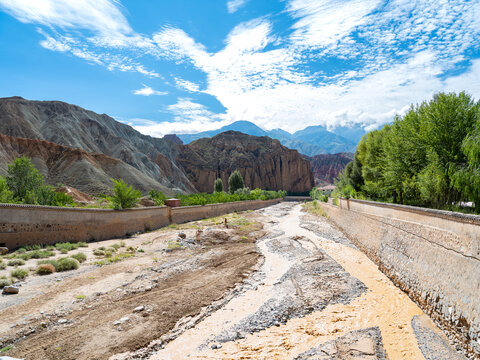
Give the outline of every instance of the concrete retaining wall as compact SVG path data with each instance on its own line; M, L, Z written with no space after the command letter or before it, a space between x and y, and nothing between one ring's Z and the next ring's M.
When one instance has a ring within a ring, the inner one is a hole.
M455 334L462 342L466 342L471 351L480 355L480 216L470 215L398 205L356 200L348 200L340 199L338 205L320 203L331 220L364 251L398 286L404 290L430 315Z
M224 214L237 211L253 210L276 204L282 200L277 199L273 200L263 201L258 200L200 206L169 208L164 206L117 211L108 209L85 209L50 207L27 205L20 205L0 204L0 246L11 248L32 244L52 244L56 242L66 242L103 240L156 229L174 223L181 223Z

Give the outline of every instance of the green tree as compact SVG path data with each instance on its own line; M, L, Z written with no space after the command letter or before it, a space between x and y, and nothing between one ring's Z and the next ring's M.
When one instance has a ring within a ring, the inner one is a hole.
M6 179L0 176L0 203L9 203L13 202L13 195L11 191L9 189L7 184Z
M141 196L141 192L132 188L133 187L125 183L122 179L118 180L112 179L114 183L114 188L113 190L114 194L111 198L112 205L115 210L127 209L135 206L138 202Z
M235 170L230 176L228 181L229 187L229 191L232 195L236 190L241 189L245 187L242 175L241 174L238 170Z
M14 160L14 162L8 166L6 181L9 188L12 191L14 198L21 200L25 198L27 192L34 192L39 187L43 185L44 181L43 177L39 171L34 166L29 158L25 157L21 157Z
M223 192L224 187L223 186L223 182L221 178L217 178L214 183L214 192L216 193Z

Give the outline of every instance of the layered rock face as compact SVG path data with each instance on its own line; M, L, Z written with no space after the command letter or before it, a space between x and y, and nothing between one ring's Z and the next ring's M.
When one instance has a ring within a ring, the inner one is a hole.
M314 184L313 176L310 163L306 160L295 150L291 150L281 145L279 141L266 137L256 137L233 131L228 131L211 138L199 139L184 147L176 159L185 171L188 177L200 192L213 192L213 184L216 178L221 178L227 188L229 175L237 169L241 172L246 186L252 189L257 188L272 190L284 190L294 193L301 193L310 191Z
M121 178L143 192L156 188L172 196L176 192L192 193L199 191L212 192L214 181L219 175L226 185L229 175L236 169L240 169L248 187L296 192L308 192L314 184L310 164L295 151L282 146L278 141L265 137L255 137L236 132L227 132L210 139L201 139L188 145L183 145L178 137L170 135L161 139L143 135L129 126L118 122L104 114L100 115L77 106L57 101L31 101L18 97L0 99L0 134L8 135L0 137L0 174L6 173L6 164L23 155L32 158L34 163L42 172L51 185L62 183L88 193L103 193L112 187L111 178Z
M322 154L311 157L304 156L309 160L312 166L312 169L315 180L315 185L320 185L333 184L334 180L338 175L353 158L353 153L340 153L336 154Z
M57 101L32 101L17 97L0 99L0 133L16 137L45 140L73 148L79 148L89 152L104 154L120 160L141 172L152 181L166 188L171 188L177 191L192 192L196 189L172 160L177 151L173 142L163 139L158 139L143 135L129 126L118 122L104 114L100 115L77 106Z
M53 185L66 184L89 194L108 193L113 185L111 178L121 178L143 192L153 189L169 193L171 190L155 181L140 171L118 159L102 154L92 153L46 141L14 137L0 134L0 175L5 175L7 171L7 165L18 157L25 156L31 158L35 166L43 175L47 183Z

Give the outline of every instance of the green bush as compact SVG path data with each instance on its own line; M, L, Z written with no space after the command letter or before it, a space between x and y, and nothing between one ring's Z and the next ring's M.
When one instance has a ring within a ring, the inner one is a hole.
M48 264L52 265L56 270L58 267L58 261L53 259L50 260L43 260L37 261L37 265Z
M97 256L105 256L105 251L100 249L95 249L93 252L94 255Z
M3 278L0 278L0 289L6 286L9 286L13 283L10 280L5 277L1 277Z
M4 270L6 268L7 264L2 261L0 261L0 270Z
M36 273L39 275L47 275L55 272L56 268L51 264L41 264L37 266Z
M214 183L214 191L215 193L219 193L223 192L224 188L222 179L218 178L217 178Z
M163 193L156 190L151 190L149 193L150 198L153 200L156 206L163 206L167 198Z
M11 271L10 274L13 278L22 279L26 278L28 275L28 270L20 268L19 268Z
M15 258L10 260L9 260L7 264L9 265L7 266L16 266L25 265L25 261L22 259Z
M87 257L84 253L79 253L81 252L74 254L70 256L72 258L76 260L80 263L82 263L86 261Z
M63 243L56 243L55 245L56 249L62 252L62 253L66 253L72 250L74 250L80 247L88 247L88 245L84 242L77 242L75 243L65 242Z
M57 260L57 262L56 271L60 272L78 269L79 265L79 263L77 260L70 257L64 257L66 258L61 258Z
M52 251L46 250L36 250L27 252L16 255L16 258L22 259L26 261L33 258L34 259L38 259L50 257L55 255L56 254Z
M111 179L114 183L114 188L113 190L114 194L112 198L111 196L112 207L116 210L126 209L134 207L138 202L141 196L141 191L135 190L121 179L119 180Z
M236 190L241 189L245 187L243 178L241 174L238 170L235 170L230 176L228 181L229 187L229 191L232 195Z

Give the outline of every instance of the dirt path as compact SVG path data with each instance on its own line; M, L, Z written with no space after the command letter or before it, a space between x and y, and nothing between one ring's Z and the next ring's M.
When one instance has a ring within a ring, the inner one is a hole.
M269 218L267 230L272 234L258 242L258 247L265 259L263 266L254 276L248 288L192 328L184 329L183 333L160 350L151 352L151 359L388 359L463 359L461 355L450 348L446 339L424 313L401 291L361 252L323 218L301 213L301 206L284 203L262 210ZM116 359L130 359L139 358L138 353L112 357Z

